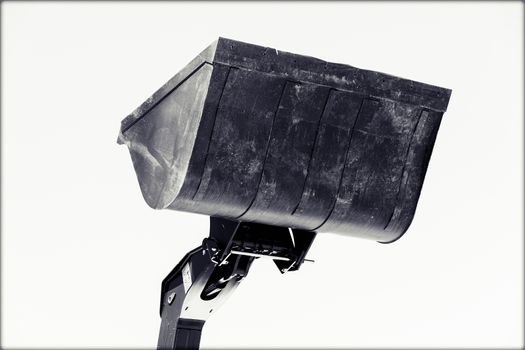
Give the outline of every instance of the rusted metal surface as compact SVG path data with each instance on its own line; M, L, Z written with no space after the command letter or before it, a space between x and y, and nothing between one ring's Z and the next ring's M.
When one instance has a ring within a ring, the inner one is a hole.
M122 122L119 141L129 147L142 192L147 203L154 208L180 210L244 221L249 221L321 232L335 232L387 242L397 239L408 227L413 217L440 122L450 97L450 90L388 75L227 39L219 38L148 100Z

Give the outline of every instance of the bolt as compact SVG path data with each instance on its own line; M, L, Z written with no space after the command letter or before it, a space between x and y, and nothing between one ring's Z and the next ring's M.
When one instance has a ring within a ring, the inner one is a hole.
M168 296L168 300L167 300L169 305L171 305L176 296L176 294L177 293L173 292Z

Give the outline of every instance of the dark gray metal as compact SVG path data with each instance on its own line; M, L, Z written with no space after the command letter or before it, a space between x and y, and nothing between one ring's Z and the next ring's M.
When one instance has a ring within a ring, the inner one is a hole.
M128 145L145 201L153 208L181 210L246 222L252 221L272 225L324 232L335 232L387 242L395 240L406 231L413 217L437 131L450 97L450 90L371 71L227 39L219 38L122 122L118 142Z

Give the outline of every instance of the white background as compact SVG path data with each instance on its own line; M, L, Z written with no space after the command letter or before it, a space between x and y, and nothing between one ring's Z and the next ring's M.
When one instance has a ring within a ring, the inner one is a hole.
M523 3L450 3L234 3L3 3L2 8L2 300L2 347L155 348L159 324L158 307L161 280L188 250L198 246L208 232L208 219L203 216L150 209L141 196L127 148L115 144L120 121L219 35L391 74L453 89L452 97L440 129L413 224L404 238L391 245L327 234L318 236L309 256L317 262L304 265L300 272L281 275L269 261L258 261L232 298L206 323L201 347L402 347L522 347L523 336Z

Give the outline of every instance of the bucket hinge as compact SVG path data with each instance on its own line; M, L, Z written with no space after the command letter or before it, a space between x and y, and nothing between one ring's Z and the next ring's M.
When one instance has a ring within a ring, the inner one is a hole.
M202 245L188 253L184 257L162 282L160 313L162 320L157 349L199 349L202 328L206 320L222 303L228 297L247 274L254 259L261 258L271 258L282 273L299 269L315 237L316 232L254 223L239 222L221 218L210 217L210 236L204 239Z

